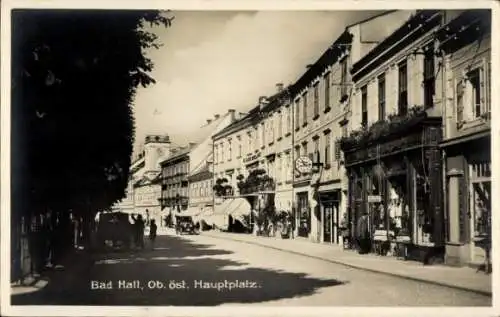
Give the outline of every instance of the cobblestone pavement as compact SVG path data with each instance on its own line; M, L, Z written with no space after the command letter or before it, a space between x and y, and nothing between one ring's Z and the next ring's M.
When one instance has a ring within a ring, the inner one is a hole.
M13 305L27 304L74 305L142 305L209 306L250 304L254 305L295 306L491 306L491 297L471 292L433 285L356 269L300 255L236 241L200 235L178 236L169 234L158 237L154 250L147 244L147 250L134 252L118 252L95 255L93 265L72 278L70 285L64 285L65 278L55 279L39 291L13 296ZM70 269L59 274L72 274Z

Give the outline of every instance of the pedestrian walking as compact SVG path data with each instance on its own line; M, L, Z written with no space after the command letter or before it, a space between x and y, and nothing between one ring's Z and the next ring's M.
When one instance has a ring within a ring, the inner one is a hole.
M153 251L154 247L155 241L157 234L157 226L154 219L153 218L150 222L150 227L149 238L151 242L151 248Z

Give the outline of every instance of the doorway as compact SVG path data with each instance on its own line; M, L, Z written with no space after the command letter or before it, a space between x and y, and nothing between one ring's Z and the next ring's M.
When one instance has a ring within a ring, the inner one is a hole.
M323 241L328 243L339 244L341 240L340 219L339 213L338 202L330 202L324 204L323 210L324 214L323 231Z

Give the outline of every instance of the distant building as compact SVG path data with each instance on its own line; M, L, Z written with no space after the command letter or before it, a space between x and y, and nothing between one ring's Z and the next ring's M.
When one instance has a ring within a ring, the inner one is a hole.
M283 87L283 84L277 84L277 90L272 96L259 98L255 107L250 110L248 114L213 136L214 148L214 184L221 180L232 189L222 195L230 197L215 197L216 205L216 213L227 214L228 210L234 213L228 217L218 217L219 222L229 221L233 218L247 216L251 208L258 211L264 207L260 195L272 199L272 203L275 207L277 212L285 211L291 213L292 198L291 187L292 167L291 154L291 114L289 106L288 88ZM247 179L251 171L261 170L265 175L266 183L254 188L247 188L242 192L238 186L241 181ZM253 202L251 207L237 197L255 197L247 199ZM233 195L233 204L223 202L224 198L231 199ZM222 228L230 224L220 223L217 225ZM249 227L253 224L251 219L245 226ZM239 207L249 209L239 211Z
M189 177L202 173L204 176L197 175L195 183L201 182L195 186L208 186L208 182L204 178L210 170L208 166L211 159L213 146L211 136L228 126L238 118L238 114L231 108L226 114L222 115L216 114L213 119L208 119L206 123L191 137L191 142L188 146L179 148L172 153L172 155L161 162L162 178L162 187L160 200L162 209L167 208L167 212L182 212L190 207L199 209L211 203L207 200L200 201L199 197L195 198L195 203L190 203L190 186Z
M130 171L126 197L119 203L114 206L113 210L125 212L130 214L135 213L140 214L145 218L155 219L157 223L161 223L161 212L160 205L158 200L161 194L160 169L159 162L164 158L170 156L171 146L169 135L147 135L144 144L144 149L133 162Z

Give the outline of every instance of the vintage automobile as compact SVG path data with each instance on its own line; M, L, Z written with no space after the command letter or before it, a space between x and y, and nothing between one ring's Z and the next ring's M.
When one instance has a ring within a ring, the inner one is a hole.
M106 249L110 248L115 249L121 249L126 250L130 248L133 237L133 227L129 220L129 216L127 213L119 212L100 213L97 228L97 238L98 248L102 249Z
M176 234L177 234L181 235L185 233L190 234L196 234L198 231L193 221L191 216L176 216Z

